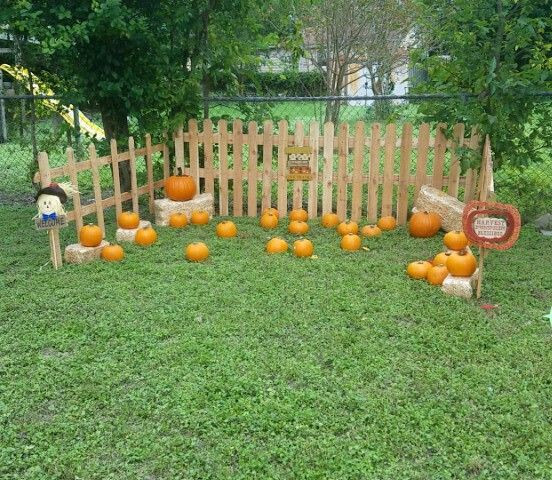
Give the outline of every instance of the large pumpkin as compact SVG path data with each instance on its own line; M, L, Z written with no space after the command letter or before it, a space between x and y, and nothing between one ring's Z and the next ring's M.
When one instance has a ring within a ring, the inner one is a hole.
M358 225L356 222L352 221L344 221L346 222L341 222L337 227L337 232L342 236L346 235L350 233L354 234L358 234Z
M93 224L89 224L82 227L79 231L79 240L81 244L86 247L97 247L101 243L103 238L103 234L102 229L98 226Z
M276 208L270 207L263 210L262 215L264 215L268 213L275 215L278 219L279 217L279 212Z
M443 239L445 246L450 249L458 251L464 249L468 246L468 239L463 231L451 231L446 233Z
M259 222L261 227L265 229L272 229L277 227L278 225L279 219L278 221L278 216L271 212L265 212L261 217Z
M417 279L422 279L426 278L428 271L432 266L430 262L424 261L418 261L412 262L407 266L407 273L410 278Z
M309 226L306 222L302 221L291 221L288 227L288 231L293 234L299 235L303 235L307 233L309 230Z
M340 222L338 215L336 213L328 212L330 213L325 213L322 217L321 222L322 226L326 228L335 228Z
M361 232L362 235L368 237L376 237L381 236L382 232L380 228L378 226L374 225L366 225L362 227Z
M411 236L418 238L426 238L434 236L438 232L441 227L441 219L438 214L431 212L423 211L425 212L418 212L412 215L409 224L409 232Z
M287 252L288 248L288 243L284 240L280 238L276 237L274 237L268 241L266 245L266 249L267 253L272 254L279 253L283 253Z
M168 177L164 186L166 195L170 200L177 201L185 201L193 199L196 193L196 184L193 178L187 175L182 175L182 170L178 167L178 174Z
M192 224L197 225L205 225L209 223L209 214L207 211L203 210L197 210L193 212L192 211L191 217L190 219Z
M203 261L207 259L209 255L209 250L206 244L202 242L195 242L188 245L185 250L185 258L190 261L197 262Z
M181 228L185 227L188 223L187 216L183 213L172 213L169 217L169 226L173 228Z
M382 231L388 231L393 230L396 226L396 219L392 216L386 216L382 217L378 220L377 225Z
M157 238L157 234L155 230L150 226L142 228L137 231L135 237L135 243L141 246L147 246L151 245L156 242Z
M361 239L357 234L349 233L341 237L340 245L341 249L349 251L356 251L360 249L361 245Z
M218 237L223 238L231 238L237 236L237 227L232 221L226 220L217 224L216 229L216 233Z
M431 267L428 271L426 278L428 283L434 285L441 285L447 276L448 276L449 272L446 266L442 264L440 264Z
M295 209L290 212L289 219L291 221L301 221L306 222L308 219L308 214L306 210L299 208L300 209Z
M117 218L117 222L120 228L125 229L134 229L138 228L140 220L137 213L130 211L126 211L128 212L123 212L119 214Z
M463 277L471 277L477 268L477 262L475 256L466 250L462 250L450 256L447 261L446 266L448 270L452 276Z
M313 255L314 247L311 241L307 239L301 239L294 242L293 247L295 256L300 257L310 257Z
M100 256L103 260L111 262L117 262L123 260L124 256L124 252L123 248L119 245L108 245L102 249Z

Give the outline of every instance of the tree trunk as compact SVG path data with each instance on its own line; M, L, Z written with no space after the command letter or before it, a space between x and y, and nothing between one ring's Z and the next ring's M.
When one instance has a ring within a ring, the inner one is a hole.
M127 114L124 108L117 108L114 104L108 105L105 104L100 107L102 119L107 141L109 142L113 138L126 144L129 136L129 132ZM123 192L130 191L131 187L131 183L130 166L128 161L119 163L119 170L121 190Z

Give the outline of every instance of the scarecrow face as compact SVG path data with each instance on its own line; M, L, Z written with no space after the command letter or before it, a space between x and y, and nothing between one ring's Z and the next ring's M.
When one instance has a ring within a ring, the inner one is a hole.
M37 206L40 214L49 214L53 213L62 214L63 212L63 208L59 197L55 195L43 194L38 197L37 202Z

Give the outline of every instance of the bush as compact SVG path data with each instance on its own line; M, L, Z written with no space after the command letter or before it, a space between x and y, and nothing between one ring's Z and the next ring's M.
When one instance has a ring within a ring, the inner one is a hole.
M259 72L253 75L244 85L246 95L256 95L269 96L273 95L294 96L321 96L325 94L326 90L324 78L321 73L316 71L308 72L302 72L291 70L277 73L269 72Z

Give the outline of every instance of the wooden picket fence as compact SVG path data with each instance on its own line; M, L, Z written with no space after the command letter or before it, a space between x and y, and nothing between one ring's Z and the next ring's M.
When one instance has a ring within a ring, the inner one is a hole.
M138 212L140 195L147 195L152 214L155 190L163 187L165 181L178 167L195 179L199 190L201 183L204 192L212 193L217 200L218 215L257 216L262 209L274 206L284 217L291 208L306 207L311 218L334 210L342 218L375 220L378 216L395 215L399 224L406 223L409 206L423 184L429 184L455 197L463 190L462 200L469 201L475 197L478 172L470 169L462 176L456 148L460 146L479 150L480 139L473 131L466 137L464 124L454 125L452 139L446 139L442 123L432 130L428 123L421 124L415 139L411 123L404 124L399 137L396 125L372 124L370 134L366 135L364 122L358 122L351 133L348 124L339 124L336 130L331 122L324 124L321 131L317 122L310 123L307 132L301 123L295 123L293 135L286 120L279 121L276 129L271 121L265 121L261 132L256 122L248 122L246 132L240 120L233 120L231 131L225 120L219 120L216 131L211 120L203 120L203 131L199 131L197 120L189 120L187 132L181 127L173 134L174 151L171 156L169 143L152 144L150 135L145 135L144 148L135 148L134 138L130 137L127 151L119 152L116 141L111 140L110 155L97 156L93 143L88 148L88 159L76 161L74 151L68 147L66 164L51 169L46 152L39 154L39 169L34 180L45 186L53 181L68 180L79 190L79 173L91 171L94 200L85 204L79 193L73 197L73 209L67 212L67 221L74 221L78 233L88 215L95 214L97 223L105 233L104 210L114 206L117 214L123 211L123 202L131 201L133 211ZM310 164L313 177L311 181L287 181L287 148L291 146L311 146ZM118 165L128 160L132 179L130 191L121 191ZM113 193L105 198L101 187L100 168L110 166ZM58 229L53 229L49 235L54 263L61 258ZM138 185L136 163L139 156L145 159L147 179L145 185ZM154 162L161 162L162 178L154 178Z

